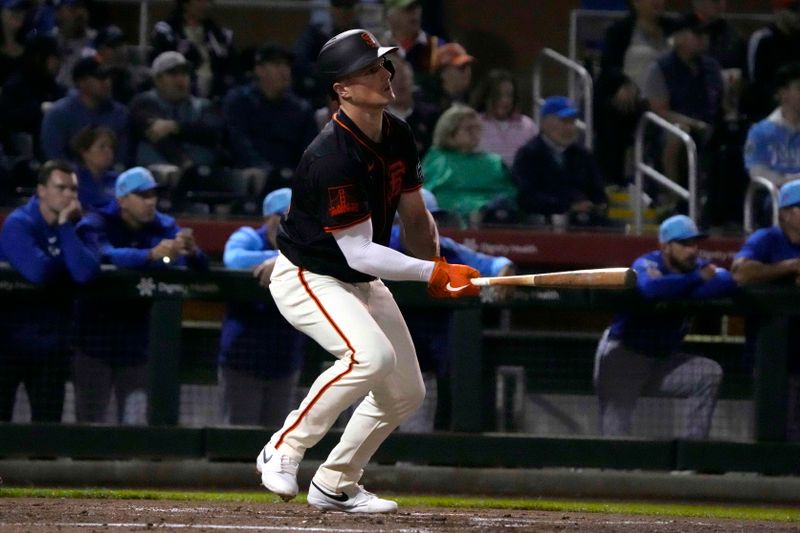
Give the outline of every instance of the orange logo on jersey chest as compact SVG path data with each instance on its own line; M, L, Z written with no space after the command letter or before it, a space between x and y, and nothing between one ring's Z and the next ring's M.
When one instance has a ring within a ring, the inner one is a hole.
M391 163L388 168L389 180L389 194L392 198L400 195L402 189L402 185L407 169L405 162L398 160Z

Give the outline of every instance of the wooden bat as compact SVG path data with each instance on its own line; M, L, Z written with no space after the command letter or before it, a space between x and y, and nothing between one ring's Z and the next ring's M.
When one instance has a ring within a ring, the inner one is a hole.
M630 268L605 268L601 269L578 270L537 274L474 278L469 281L474 285L483 286L505 285L545 287L554 288L589 288L620 289L634 287L637 279L636 272Z

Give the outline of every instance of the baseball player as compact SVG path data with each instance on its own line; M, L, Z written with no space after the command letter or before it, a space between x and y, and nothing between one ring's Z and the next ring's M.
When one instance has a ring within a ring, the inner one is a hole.
M307 499L314 508L355 513L384 513L397 511L397 504L368 492L358 484L366 464L384 439L423 402L425 391L412 340L402 316L383 279L427 282L429 293L435 297L452 298L478 295L478 290L469 281L480 274L469 266L447 263L444 259L424 260L438 255L438 232L420 194L422 178L414 139L407 124L384 110L395 99L391 83L393 67L386 55L398 48L381 46L370 32L356 28L336 35L323 46L318 58L319 70L341 107L306 150L296 171L289 213L279 228L278 255L269 288L281 313L294 327L311 337L338 359L316 379L300 406L289 415L256 458L263 486L288 501L298 493L296 472L306 450L320 440L343 411L362 397L339 441L313 477ZM410 257L387 247L395 212L399 215Z
M691 324L684 313L623 313L616 314L611 325L604 333L596 351L594 381L599 400L601 430L604 435L629 435L634 408L638 397L648 393L689 399L688 439L704 439L708 437L722 375L722 367L711 359L677 351ZM683 298L711 298L729 294L735 290L736 285L728 271L698 257L698 241L706 236L699 232L693 220L684 215L675 215L662 222L659 231L660 250L650 252L636 259L632 266L638 277L638 290L647 300L661 300Z

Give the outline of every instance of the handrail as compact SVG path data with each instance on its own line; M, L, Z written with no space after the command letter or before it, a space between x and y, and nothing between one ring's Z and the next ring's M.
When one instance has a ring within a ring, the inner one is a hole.
M779 221L778 218L778 189L775 184L766 178L759 176L751 176L751 180L746 191L744 203L744 217L743 224L745 232L749 234L754 231L754 220L753 201L755 193L758 188L765 188L771 197L772 222L773 226L777 226Z
M543 48L535 63L532 76L533 80L533 115L538 124L540 120L540 105L543 100L541 96L541 77L542 66L545 59L551 59L564 66L571 72L569 79L573 80L573 75L579 75L583 84L583 121L578 120L578 125L584 132L584 144L588 150L592 150L593 146L593 81L591 75L583 66L550 48ZM574 85L570 83L568 96L575 102Z
M635 197L633 203L635 219L635 233L640 236L642 230L643 208L642 204L644 175L648 176L661 185L673 191L689 203L689 215L693 220L697 220L697 150L695 142L688 133L649 110L643 115L637 127L635 141ZM644 162L644 133L648 122L652 122L667 132L677 136L684 144L687 150L688 168L688 190L673 181L667 176L659 172L653 167Z

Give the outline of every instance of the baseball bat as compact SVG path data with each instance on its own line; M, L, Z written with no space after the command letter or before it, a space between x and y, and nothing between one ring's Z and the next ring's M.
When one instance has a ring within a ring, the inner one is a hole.
M555 288L589 288L620 289L634 287L637 279L636 272L630 268L604 268L601 269L578 270L537 274L474 278L470 280L473 285L480 286L508 285L519 286L529 286Z

